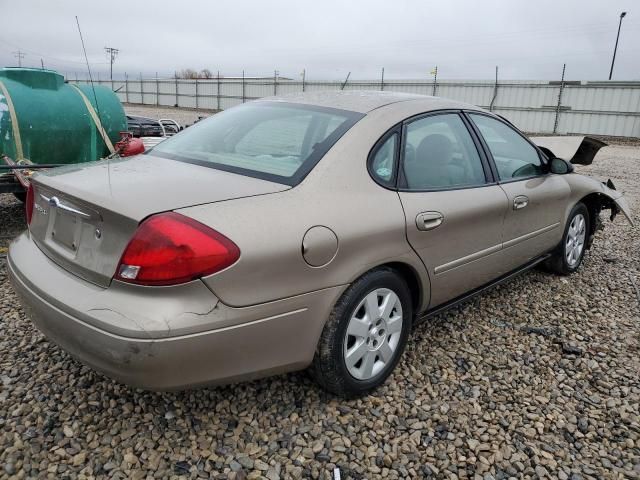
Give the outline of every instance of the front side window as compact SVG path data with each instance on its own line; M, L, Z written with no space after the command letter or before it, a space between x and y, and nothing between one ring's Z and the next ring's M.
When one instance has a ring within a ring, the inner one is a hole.
M270 180L291 185L297 184L340 137L363 116L354 112L303 105L274 102L255 102L236 107L217 114L186 129L182 132L160 143L150 151L152 155L159 156Z
M542 162L536 149L512 128L500 121L484 115L470 113L470 116L480 131L492 155L501 180L507 180L538 175L544 173Z
M406 126L403 153L403 169L406 187L411 190L425 190L475 186L485 184L486 179L482 163L475 145L464 123L458 114L452 113L429 116L412 122Z

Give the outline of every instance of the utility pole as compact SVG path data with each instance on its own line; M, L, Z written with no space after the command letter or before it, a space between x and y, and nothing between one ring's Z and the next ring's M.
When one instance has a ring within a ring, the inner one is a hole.
M609 76L609 80L611 80L615 61L618 44L620 34L621 26L622 19L625 17L627 12L621 12L619 19L619 25L613 54L610 72Z
M115 48L111 47L104 47L104 49L110 62L110 80L113 80L113 65L117 56L119 52L119 50Z
M17 51L12 52L14 55L18 60L18 65L19 67L23 66L21 64L22 58L26 57L25 56L25 53L19 50Z

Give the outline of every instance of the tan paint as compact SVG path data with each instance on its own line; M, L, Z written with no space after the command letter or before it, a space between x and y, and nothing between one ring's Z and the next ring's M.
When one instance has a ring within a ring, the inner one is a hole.
M420 96L334 93L297 96L294 101L346 108L369 113L339 140L299 186L291 187L146 155L107 166L104 162L60 169L35 177L36 193L58 194L71 207L99 212L99 216L80 231L82 249L67 258L46 243L51 215L35 216L30 231L10 244L9 273L33 320L45 334L90 365L126 383L160 390L251 378L305 367L312 360L320 333L332 308L346 287L364 273L383 264L402 263L416 273L422 300L415 313L420 313L499 276L558 244L570 209L587 194L598 193L614 199L629 217L629 210L621 194L592 179L576 174L542 176L510 183L453 191L400 193L380 187L369 176L365 165L372 146L389 128L409 117L436 109L477 108L454 102ZM233 240L241 249L240 261L221 272L177 287L142 287L110 281L118 261L138 222L150 214L174 209L216 229ZM442 213L443 222L433 230L419 231L415 219L424 212ZM308 237L308 261L302 254L303 238L320 225L336 234L338 252L326 263L336 244L326 235ZM513 200L524 195L530 200L525 209L513 210ZM104 229L100 243L89 239L97 225Z

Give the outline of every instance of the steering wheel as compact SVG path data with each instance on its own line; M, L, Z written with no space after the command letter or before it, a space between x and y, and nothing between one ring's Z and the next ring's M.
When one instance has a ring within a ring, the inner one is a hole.
M512 175L513 178L517 177L532 176L537 174L538 172L536 166L533 164L529 163L520 167L513 172Z

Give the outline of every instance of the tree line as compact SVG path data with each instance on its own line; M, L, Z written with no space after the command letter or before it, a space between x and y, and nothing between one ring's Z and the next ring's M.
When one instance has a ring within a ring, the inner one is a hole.
M176 72L175 74L176 78L185 79L199 79L197 78L205 79L209 79L214 78L214 74L208 69L203 69L199 71L192 69L188 68Z

